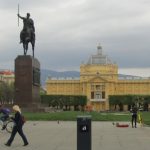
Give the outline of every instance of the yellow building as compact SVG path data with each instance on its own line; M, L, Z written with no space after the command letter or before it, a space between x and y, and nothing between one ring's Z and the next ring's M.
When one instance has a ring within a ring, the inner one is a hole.
M62 78L56 79L58 78L49 78L46 82L46 86L47 94L52 95L86 95L88 100L88 104L86 105L92 105L93 110L100 111L108 110L110 109L109 102L109 95L122 95L133 94L150 95L150 78L133 77L119 78L118 75L118 68L117 64L113 63L107 56L102 53L102 47L98 45L97 50L97 54L91 56L86 64L81 64L80 69L80 78L78 79L74 79L68 78L66 79Z

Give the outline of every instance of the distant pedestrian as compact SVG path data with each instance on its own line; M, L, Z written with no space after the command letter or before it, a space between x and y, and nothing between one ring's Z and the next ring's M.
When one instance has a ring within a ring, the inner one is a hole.
M132 115L132 128L136 127L135 128L138 126L137 125L137 110L138 110L136 106L134 105L131 111Z
M28 144L28 142L25 135L24 134L22 129L23 125L23 123L22 119L21 110L18 105L14 105L13 108L13 109L15 112L15 117L11 119L13 119L15 124L14 125L11 135L9 139L5 145L7 146L11 146L12 143L17 132L18 132L20 136L21 136L24 143L23 147L24 146L27 146Z

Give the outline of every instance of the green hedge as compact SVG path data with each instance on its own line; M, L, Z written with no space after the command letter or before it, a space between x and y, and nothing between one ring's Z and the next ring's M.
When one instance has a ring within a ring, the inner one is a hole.
M84 106L87 104L87 98L86 96L78 95L41 95L41 103L46 104L48 104L48 106L58 107L63 108L65 106L67 110L67 107L74 106L76 110L76 107L81 106L83 107Z
M150 104L150 95L110 95L109 97L109 101L110 105L117 105L121 103L121 104L128 105L132 105L134 103L138 103L136 102L141 103L145 103Z

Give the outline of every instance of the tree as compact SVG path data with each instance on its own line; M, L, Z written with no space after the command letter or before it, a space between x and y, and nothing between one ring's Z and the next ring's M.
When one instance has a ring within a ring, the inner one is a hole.
M1 82L0 85L0 100L1 104L8 104L13 102L14 98L14 83L10 83L10 84L3 82Z

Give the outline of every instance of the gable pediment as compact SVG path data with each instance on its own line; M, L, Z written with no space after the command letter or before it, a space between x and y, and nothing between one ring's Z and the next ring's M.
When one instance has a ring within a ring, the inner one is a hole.
M87 82L94 82L92 83L96 82L94 83L99 82L109 82L107 80L102 77L98 76L99 77L94 77L88 80L90 81Z

